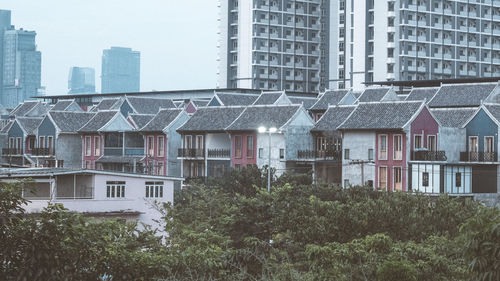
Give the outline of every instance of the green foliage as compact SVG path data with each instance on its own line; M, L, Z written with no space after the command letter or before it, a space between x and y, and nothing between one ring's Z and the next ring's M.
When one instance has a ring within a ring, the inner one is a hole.
M27 183L2 185L0 189L0 209L2 218L0 243L0 279L13 280L199 280L385 280L499 280L500 250L500 211L485 208L470 200L451 199L446 196L434 198L418 194L380 192L361 187L345 189L335 186L311 184L305 175L286 174L279 178L273 176L272 193L267 192L267 171L249 167L224 178L214 179L205 184L199 183L175 193L175 204L164 204L165 231L170 234L162 239L149 229L139 229L137 225L113 220L96 221L68 211L59 205L50 205L38 216L24 216L22 206L27 203L18 192Z

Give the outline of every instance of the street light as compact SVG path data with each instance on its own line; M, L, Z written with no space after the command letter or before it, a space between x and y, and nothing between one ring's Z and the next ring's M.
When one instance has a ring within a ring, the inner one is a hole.
M268 136L269 142L268 148L269 152L268 163L268 182L267 186L268 192L270 192L271 186L271 134L277 132L277 128L273 127L272 127L268 129L266 127L262 126L258 128L258 132L262 134L267 133L268 133L269 137Z

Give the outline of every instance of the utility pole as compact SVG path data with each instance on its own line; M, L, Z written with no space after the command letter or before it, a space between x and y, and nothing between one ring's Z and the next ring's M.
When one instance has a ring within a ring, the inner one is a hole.
M364 174L364 165L367 164L373 163L373 161L371 160L353 160L348 164L353 165L360 165L361 171L361 177L362 185L365 185Z

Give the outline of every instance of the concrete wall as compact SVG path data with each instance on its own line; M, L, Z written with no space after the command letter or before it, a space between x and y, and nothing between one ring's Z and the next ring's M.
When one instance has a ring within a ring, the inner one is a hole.
M64 160L64 168L78 169L82 167L82 143L81 136L77 134L62 134L57 137L55 142L56 146L55 154L57 160Z
M284 149L286 153L286 136L282 133L271 134L271 167L276 168L276 173L278 176L286 171L286 159L280 159L280 149ZM257 160L256 162L258 167L261 168L264 166L268 165L269 157L269 135L265 133L260 135L260 132L257 136ZM261 153L258 152L261 151Z
M376 144L375 146L376 139L375 132L355 131L348 131L343 133L343 148L342 173L342 184L345 188L349 186L344 186L345 180L349 180L349 184L352 186L360 185L364 184L361 178L361 165L354 164L350 164L352 160L344 159L344 153L347 148L350 152L350 159L368 161L368 150L373 148L375 154ZM364 170L364 179L365 183L370 180L375 184L375 164L373 163L363 164Z
M441 173L441 165L437 164L417 163L413 163L410 167L409 173L411 173L411 184L412 190L425 193L440 193ZM423 185L423 173L428 173L428 186Z
M455 163L459 162L460 158L460 152L466 150L466 144L465 129L457 128L443 127L439 127L438 145L439 149L445 151L448 163Z
M314 150L314 138L310 131L314 126L314 122L306 112L300 111L296 117L287 125L285 130L286 146L286 153L285 158L289 161L298 159L298 150Z
M209 133L205 135L205 142L207 150L210 149L224 149L231 150L231 137L229 134L225 133Z
M455 194L459 194L463 193L468 194L472 193L472 170L471 166L446 165L444 171L444 185L445 183L444 189L445 193ZM461 186L457 188L456 183L457 173L460 173L461 182Z
M170 176L181 177L182 173L181 170L182 160L177 159L178 149L183 147L183 140L181 135L176 130L181 127L190 117L184 111L171 125L168 131L166 132L167 136L166 141L167 139L167 162L168 160L167 169L167 175Z

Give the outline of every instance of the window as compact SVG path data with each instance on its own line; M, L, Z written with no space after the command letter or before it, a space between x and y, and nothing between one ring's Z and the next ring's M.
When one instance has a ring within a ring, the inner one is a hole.
M34 138L30 138L28 142L28 147L30 150L34 148L35 144L35 140L37 139Z
M39 139L39 148L45 148L45 138L44 136L40 136ZM90 146L90 141L89 144ZM90 151L89 154L90 156Z
M284 149L280 149L279 152L280 159L284 159L285 155L284 156L285 152L284 154Z
M346 160L350 159L350 149L344 149L344 159Z
M159 136L158 139L158 155L159 157L163 157L164 155L165 142L164 141L164 136Z
M204 142L203 135L197 135L196 137L196 141L197 149L201 149L200 150L204 149Z
M10 137L9 140L9 148L15 148L15 139L12 137Z
M242 136L235 136L235 157L237 158L241 158L242 156Z
M107 188L106 193L106 197L109 198L125 198L125 182L121 181L107 181L106 184Z
M379 178L378 188L385 189L387 188L387 167L379 167L379 175L378 180Z
M184 144L184 148L189 149L193 148L192 147L192 137L191 135L187 135L186 137L185 135Z
M422 148L423 146L422 139L422 135L415 135L414 138L414 149L417 150Z
M402 153L403 155L402 148L402 136L400 135L395 135L394 138L394 142L393 147L394 151L393 160L402 160Z
M494 152L494 138L490 136L486 136L488 137L485 137L485 141L484 145L485 147L484 149L485 153L490 153Z
M387 160L387 135L379 135L379 154L378 156L379 160Z
M90 136L86 136L85 139L85 155L87 156L91 156L91 138ZM42 147L43 143L43 137L40 137L40 147Z
M85 169L91 169L91 162L89 161L85 161Z
M368 149L368 160L372 161L373 159L374 161L374 150L372 149Z
M166 174L164 172L164 163L163 161L159 161L157 164L157 175L162 175Z
M457 187L461 187L462 185L461 186L462 177L460 172L457 172L455 175L455 186Z
M472 152L478 152L478 137L470 137L469 140L469 151Z
M145 193L145 197L148 198L163 198L163 192L164 182L146 182Z
M428 147L429 151L434 151L438 150L435 148L437 147L436 142L436 136L432 135L429 135L428 138Z
M263 157L263 148L259 148L258 153L260 159L264 158Z
M247 139L247 158L253 158L254 156L254 140L253 136L247 136L246 141Z
M345 179L344 182L344 188L350 187L350 183L349 179Z
M53 136L48 136L47 139L47 147L48 149L52 149L53 147Z
M402 189L402 168L400 167L394 167L394 173L393 171L394 180L394 184L393 191L401 191Z
M100 152L101 145L100 144L100 138L99 136L95 136L94 139L94 155L96 156L100 156L101 153Z
M152 136L148 136L147 138L147 142L148 156L154 156L154 137Z
M428 187L429 185L429 173L427 172L423 172L422 177L422 186L424 187Z

